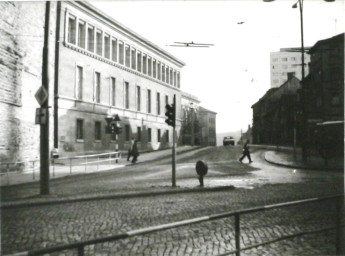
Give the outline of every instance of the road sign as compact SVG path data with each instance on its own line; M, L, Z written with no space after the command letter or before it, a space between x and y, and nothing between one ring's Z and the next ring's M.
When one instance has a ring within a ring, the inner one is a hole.
M48 97L48 93L46 89L42 86L38 89L38 90L35 95L35 97L40 106L42 106L44 104Z

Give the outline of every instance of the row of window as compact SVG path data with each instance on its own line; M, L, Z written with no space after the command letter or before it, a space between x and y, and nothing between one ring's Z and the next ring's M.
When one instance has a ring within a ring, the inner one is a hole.
M83 77L84 75L84 71L82 66L77 66L76 75L76 81L75 96L77 100L83 100L83 93L84 81ZM97 103L101 103L101 72L94 72L94 90L93 101ZM110 77L110 90L109 105L113 106L117 106L116 99L117 90L116 87L116 77ZM135 111L142 111L141 103L142 95L142 89L138 84L135 88ZM130 87L129 82L124 82L124 103L123 107L126 109L130 108L130 99L129 95ZM146 113L152 113L152 96L151 89L146 89L146 108L147 106ZM158 92L156 92L156 114L159 115L161 114L161 94ZM165 105L169 104L169 96L165 94Z
M296 60L300 61L301 59L301 57L290 57L290 60L293 61L298 61ZM280 61L285 62L289 61L288 60L288 58L287 57L284 57L280 58ZM278 58L274 58L273 57L272 62L278 62L279 59Z
M76 124L76 139L80 141L85 139L84 138L84 120L82 119L77 119ZM101 128L102 126L101 121L95 121L94 130L94 139L99 142L102 138L102 133ZM126 141L129 141L131 137L130 130L130 126L125 124L124 129L124 137ZM137 127L136 139L137 141L141 141L142 137L142 131L141 127ZM147 128L147 140L148 142L152 142L152 128ZM157 129L157 142L161 142L161 129ZM165 141L169 143L169 130L165 130ZM115 134L111 134L111 139L115 141Z
M118 40L118 39L75 16L69 14L67 20L67 42L95 54L120 64L170 85L180 88L180 73L167 65L153 58L147 54L122 41Z

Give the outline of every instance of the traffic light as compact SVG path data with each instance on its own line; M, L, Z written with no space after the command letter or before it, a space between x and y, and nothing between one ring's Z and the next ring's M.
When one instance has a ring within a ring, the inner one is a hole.
M115 133L117 134L121 134L122 132L122 127L118 126L115 126Z
M166 106L166 112L165 114L167 118L165 121L169 126L175 127L175 121L176 117L175 112L175 108L174 104L169 105L168 103Z

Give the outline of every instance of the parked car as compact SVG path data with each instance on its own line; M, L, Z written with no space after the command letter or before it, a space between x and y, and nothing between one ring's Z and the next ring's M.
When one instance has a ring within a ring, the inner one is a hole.
M223 143L224 146L229 145L235 145L235 139L231 136L226 136L225 138L224 136Z

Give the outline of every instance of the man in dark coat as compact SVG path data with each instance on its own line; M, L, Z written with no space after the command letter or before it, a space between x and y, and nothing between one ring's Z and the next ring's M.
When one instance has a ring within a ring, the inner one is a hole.
M247 156L249 160L249 164L250 163L252 162L249 150L249 140L247 140L244 145L243 148L243 154L239 160L241 163L242 161L243 160L245 156Z
M139 155L139 152L137 146L137 141L135 140L134 139L134 143L132 147L131 155L133 156L132 163L135 163L136 162Z

